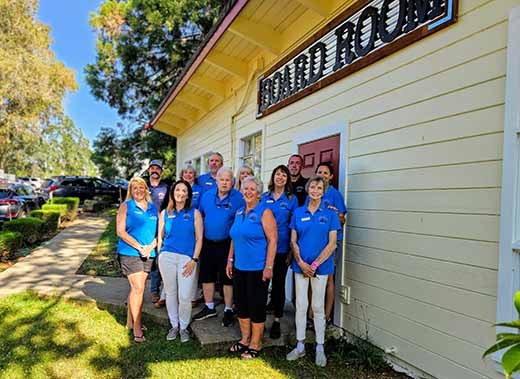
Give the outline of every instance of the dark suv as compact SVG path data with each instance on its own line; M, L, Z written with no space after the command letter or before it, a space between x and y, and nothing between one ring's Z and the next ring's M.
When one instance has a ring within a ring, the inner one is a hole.
M78 197L81 204L87 199L92 199L95 197L111 198L113 203L120 203L126 196L126 189L99 178L84 176L63 176L59 177L53 178L44 189L45 192L50 193L55 197Z

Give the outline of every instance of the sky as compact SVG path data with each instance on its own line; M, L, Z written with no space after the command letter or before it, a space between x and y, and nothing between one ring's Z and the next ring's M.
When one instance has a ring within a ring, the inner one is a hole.
M54 41L51 48L55 53L58 60L62 61L69 68L75 70L79 88L77 92L67 95L64 104L66 113L84 133L92 143L101 127L108 127L115 126L117 122L121 121L116 111L103 102L98 101L92 96L84 75L84 67L89 63L95 63L95 35L88 22L90 13L97 10L103 0L40 0L40 5L37 15L38 20L51 27L51 36Z

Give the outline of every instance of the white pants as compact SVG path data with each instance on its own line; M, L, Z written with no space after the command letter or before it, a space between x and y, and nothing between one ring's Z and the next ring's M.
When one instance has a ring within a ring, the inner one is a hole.
M325 328L326 324L325 317L325 301L326 287L328 276L326 275L318 275L315 277L309 278L299 273L295 273L296 301L296 314L295 316L297 341L303 341L306 336L306 323L308 304L308 288L309 282L311 283L312 293L312 308L314 316L314 325L316 337L316 342L323 345L325 337Z
M168 252L162 252L159 256L159 267L163 281L163 287L165 295L167 312L172 327L176 328L180 325L180 329L186 329L191 321L192 304L191 303L197 282L198 274L198 267L196 267L193 273L188 277L184 277L182 274L184 267L191 259L190 257L180 254Z

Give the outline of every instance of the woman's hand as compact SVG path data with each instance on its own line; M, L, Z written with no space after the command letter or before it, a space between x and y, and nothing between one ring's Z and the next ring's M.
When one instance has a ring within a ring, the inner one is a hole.
M148 245L142 246L140 253L144 258L149 258L149 257L151 253L154 248L152 244Z
M184 277L188 277L192 275L195 270L195 268L197 264L198 263L193 260L190 260L184 265L182 275Z
M271 279L273 275L273 271L272 267L265 267L263 271L263 274L262 279L264 282Z
M229 279L232 279L233 275L233 263L230 261L228 261L226 267L226 273Z
M301 269L304 276L308 277L312 277L315 275L315 271L312 267L312 266L308 264L303 261L302 260L299 264L299 266Z

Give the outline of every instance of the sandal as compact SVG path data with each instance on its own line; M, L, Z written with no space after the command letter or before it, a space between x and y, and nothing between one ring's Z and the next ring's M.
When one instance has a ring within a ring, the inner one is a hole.
M228 350L229 353L243 353L247 351L249 347L248 346L243 344L239 341L235 342Z
M254 359L258 357L261 351L262 350L257 350L252 348L248 348L246 351L241 354L241 359L246 360Z
M141 336L135 336L134 334L134 342L139 343L145 342L146 340L145 336L144 335L143 333Z

